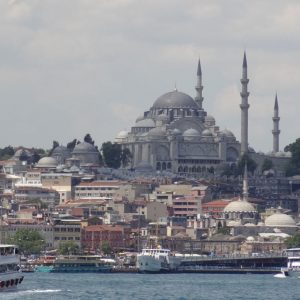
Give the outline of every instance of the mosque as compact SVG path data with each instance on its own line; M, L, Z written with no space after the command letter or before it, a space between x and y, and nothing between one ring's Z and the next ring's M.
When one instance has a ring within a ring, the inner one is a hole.
M241 154L248 153L260 166L265 158L271 159L276 168L280 171L290 155L289 153L279 152L279 112L277 94L275 101L273 123L273 151L267 154L257 153L248 146L248 98L249 94L248 90L247 63L246 54L244 53L241 82L242 86L241 93L241 141L238 141L232 132L226 129L221 130L216 124L214 117L207 114L203 107L203 95L202 74L200 60L198 61L196 91L196 95L194 99L190 96L177 90L165 93L155 101L150 109L137 119L130 132L120 131L114 141L131 151L133 158L130 166L138 170L168 171L183 175L203 176L217 172L219 165L236 163Z

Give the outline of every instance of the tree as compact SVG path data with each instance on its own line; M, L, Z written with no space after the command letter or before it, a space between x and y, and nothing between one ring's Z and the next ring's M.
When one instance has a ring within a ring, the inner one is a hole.
M90 143L90 144L94 145L95 142L94 141L89 133L85 135L84 140L86 143Z
M12 146L8 146L2 149L0 149L0 159L5 160L5 159L9 159L11 157L15 154L15 152Z
M238 163L238 175L242 175L244 173L245 165L246 163L247 165L247 170L253 174L257 167L257 163L247 154L243 154L239 160Z
M113 145L110 141L102 144L102 148L101 148L103 156L104 161L107 167L115 168L116 169L120 167L121 165L121 155L122 153L121 146L122 145L114 143Z
M297 138L295 142L288 145L284 148L284 151L290 151L292 155L292 156L286 167L286 175L288 176L299 175L300 173L300 138Z
M265 158L267 159L264 159L262 166L262 172L267 171L273 168L273 163L271 159Z
M79 254L80 250L78 245L73 241L67 241L59 244L59 253L63 255L74 255Z
M129 166L127 165L131 162L132 156L132 155L129 149L128 148L124 148L121 153L121 162L123 167Z
M41 157L37 150L34 150L32 157L32 162L33 164L39 161Z
M19 247L20 252L24 254L25 255L36 254L40 254L42 250L43 250L45 246L45 242L43 238L39 232L35 230L29 229L18 229L14 235L10 238L8 242L11 243L18 245Z
M77 143L77 139L72 139L74 140L68 143L67 144L67 148L72 152L75 147Z
M54 140L53 143L52 148L49 152L48 156L51 156L55 148L59 146L59 143L58 142Z
M101 248L102 252L106 255L111 254L112 250L112 249L108 241L106 241L106 240L102 242L102 246Z
M300 247L300 233L298 232L294 234L294 235L287 238L286 241L287 248L295 248Z

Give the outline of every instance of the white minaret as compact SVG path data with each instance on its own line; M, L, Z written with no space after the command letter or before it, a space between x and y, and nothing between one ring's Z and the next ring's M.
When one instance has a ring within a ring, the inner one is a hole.
M199 109L202 109L202 103L204 99L202 95L203 88L202 83L202 72L201 68L200 59L198 60L197 77L197 83L195 87L196 91L195 103L196 101L197 105L198 103Z
M274 111L274 115L272 119L273 119L273 128L272 132L273 136L273 152L278 152L279 150L279 136L280 132L279 127L279 123L280 119L279 114L279 109L278 105L277 92L275 98Z
M241 96L241 102L240 106L241 110L241 154L243 154L247 153L248 149L248 111L249 107L248 100L249 93L247 87L249 80L247 77L247 64L246 53L244 52L243 64L242 75L241 83L242 85L242 90L240 94Z
M249 200L248 199L248 175L247 168L247 164L246 162L244 170L243 183L242 200L245 201Z

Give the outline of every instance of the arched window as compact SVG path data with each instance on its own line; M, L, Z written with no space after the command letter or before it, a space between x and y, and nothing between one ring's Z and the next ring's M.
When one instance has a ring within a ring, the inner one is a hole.
M187 173L188 171L188 167L186 165L184 168L184 172Z
M166 163L164 161L162 164L162 170L166 170Z
M157 170L161 170L161 163L159 162L157 162L156 167Z
M171 162L168 162L167 165L167 169L171 169Z

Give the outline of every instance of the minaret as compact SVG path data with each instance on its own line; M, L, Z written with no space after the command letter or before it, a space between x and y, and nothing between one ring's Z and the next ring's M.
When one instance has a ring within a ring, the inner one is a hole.
M248 199L248 177L247 166L247 162L245 165L244 171L243 182L243 186L242 199L243 201L247 201Z
M200 110L201 108L202 110L202 103L204 99L202 95L203 88L202 83L202 73L201 68L200 59L198 60L197 77L197 85L195 86L196 92L195 102L198 104Z
M280 119L279 114L279 109L278 105L277 92L275 98L274 111L274 115L272 119L273 119L273 128L272 132L273 136L273 152L278 152L279 150L279 136L280 132L279 127L279 123Z
M242 75L241 83L242 85L242 90L240 94L241 96L241 102L240 106L241 110L241 154L243 154L247 153L248 149L248 111L249 107L248 100L249 93L247 87L249 80L247 77L247 64L246 53L244 52L243 64Z

